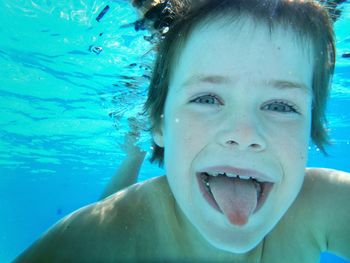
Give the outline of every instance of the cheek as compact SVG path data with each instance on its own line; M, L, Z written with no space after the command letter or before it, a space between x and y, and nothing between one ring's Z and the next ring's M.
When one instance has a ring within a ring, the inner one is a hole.
M200 135L204 133L199 124L196 120L192 118L187 114L179 112L176 114L171 114L171 113L167 116L166 123L166 132L168 139L170 143L175 139L177 144L184 144L192 142Z
M271 147L275 147L275 152L278 152L279 157L285 160L285 165L293 167L300 166L300 169L304 169L305 164L306 166L307 159L309 140L309 125L306 121L305 123L293 124L286 125L285 127L281 127L275 132L271 133L271 140L279 143L270 143Z
M180 165L191 166L191 163L204 146L206 139L208 136L208 132L202 127L201 122L196 121L192 119L187 115L181 114L177 114L171 115L169 114L166 119L165 125L164 136L165 142L164 146L165 150L165 159L168 163L168 168L171 169L175 168L180 170Z

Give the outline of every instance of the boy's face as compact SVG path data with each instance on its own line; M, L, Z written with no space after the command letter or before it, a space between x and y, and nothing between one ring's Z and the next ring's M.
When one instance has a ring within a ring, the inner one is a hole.
M217 248L235 253L243 253L255 247L282 217L295 199L302 186L306 163L311 120L312 49L307 41L302 41L289 29L277 27L270 35L267 27L263 25L254 25L250 19L233 23L226 23L220 20L195 28L173 67L161 131L153 135L157 144L165 149L165 166L170 187L181 210L207 241ZM241 175L241 179L209 175L218 172L223 172Z

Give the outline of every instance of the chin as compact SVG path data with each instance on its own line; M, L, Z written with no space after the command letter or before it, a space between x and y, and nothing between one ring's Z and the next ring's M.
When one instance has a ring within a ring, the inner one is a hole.
M261 232L260 235L254 232L254 236L249 237L250 234L246 232L242 233L237 232L236 233L227 233L227 231L225 236L221 235L214 235L211 233L205 233L202 231L200 231L205 240L214 247L220 250L236 254L242 254L247 253L257 247L264 239L264 236Z
M248 242L243 242L241 241L225 243L221 242L213 241L212 242L208 240L209 243L214 247L220 250L236 254L243 254L247 253L257 247L259 243L260 243L262 239L258 239L260 240L256 240Z

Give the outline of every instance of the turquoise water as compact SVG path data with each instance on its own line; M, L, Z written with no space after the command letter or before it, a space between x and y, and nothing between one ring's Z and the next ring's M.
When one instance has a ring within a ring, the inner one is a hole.
M136 20L136 14L127 1L87 1L83 0L59 1L12 1L0 0L0 206L0 262L8 262L35 240L50 226L65 215L82 206L97 200L107 182L115 172L124 155L119 146L128 128L126 120L130 117L137 117L145 127L146 121L139 116L144 100L150 73L149 68L153 58L152 45L144 40L145 32L135 32L132 27L125 26ZM311 144L309 166L332 167L350 172L348 158L350 150L350 114L346 107L350 105L350 59L340 57L346 52L350 52L350 2L343 5L343 15L336 24L338 59L330 104L328 109L330 133L334 144L328 150L331 157L325 157ZM140 180L163 174L162 170L145 161L141 169ZM143 132L139 146L149 151L149 134ZM326 253L320 262L347 262ZM110 9L98 23L95 18L108 3Z

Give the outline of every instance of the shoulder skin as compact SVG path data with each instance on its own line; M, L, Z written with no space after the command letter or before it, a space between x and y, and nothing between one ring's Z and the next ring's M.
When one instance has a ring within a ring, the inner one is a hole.
M305 180L301 191L293 204L278 224L265 239L263 262L275 262L277 258L285 258L286 262L293 262L297 263L304 262L319 262L320 253L326 251L331 252L344 258L350 259L350 207L349 203L350 199L350 174L340 171L321 168L311 168L306 170Z
M138 261L147 256L148 252L155 249L157 237L160 233L155 226L156 221L165 219L160 210L164 199L171 200L172 196L168 188L164 177L158 177L132 186L113 195L99 202L82 208L65 217L54 226L30 247L19 256L14 262L112 262ZM140 246L141 241L143 245Z

